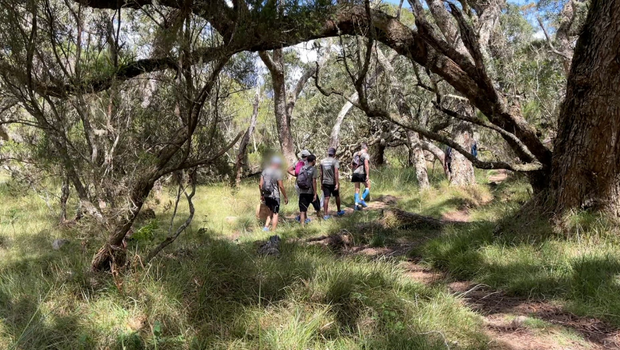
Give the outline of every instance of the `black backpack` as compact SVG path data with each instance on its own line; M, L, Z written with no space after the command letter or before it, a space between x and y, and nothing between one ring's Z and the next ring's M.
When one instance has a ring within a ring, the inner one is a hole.
M313 167L309 165L305 165L300 171L297 177L297 186L302 190L307 190L312 188L313 186L313 181L311 168Z
M358 168L358 167L362 165L361 157L360 156L359 152L356 152L353 156L352 163L352 167L354 170Z
M274 182L275 182L271 175L264 175L263 178L263 183L262 190L261 192L263 196L267 197L271 196L274 192L276 184L275 186Z

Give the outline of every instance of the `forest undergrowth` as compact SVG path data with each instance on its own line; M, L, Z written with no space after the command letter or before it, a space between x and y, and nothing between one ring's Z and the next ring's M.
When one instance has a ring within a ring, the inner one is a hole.
M236 190L224 184L200 185L195 199L196 215L192 224L179 238L148 265L140 257L166 236L172 212L173 188L147 203L157 216L138 221L128 248L131 265L119 276L89 273L89 263L103 236L85 220L74 225L58 224L58 207L43 194L36 194L6 177L0 178L0 348L13 349L445 349L483 349L493 346L482 317L445 286L452 281L468 281L502 291L510 296L548 301L575 315L594 317L614 327L620 326L620 252L616 225L603 217L579 212L564 219L562 232L537 215L517 215L532 192L524 179L509 177L505 182L488 184L491 172L477 172L478 185L465 189L449 187L440 173L431 173L433 188L422 193L417 189L414 170L388 168L373 173L372 200L386 195L395 196L398 209L443 219L458 211L468 220L446 223L442 229L387 229L371 225L381 218L382 210L365 210L327 221L315 220L304 229L295 222L296 196L283 208L285 219L276 233L283 238L280 257L257 255L257 242L269 238L255 218L258 190L255 182L246 181ZM383 256L344 253L319 245L304 244L308 238L343 233L351 235L351 245L377 248L406 247L402 253ZM405 265L411 262L445 273L445 282L427 284L409 277ZM353 187L343 182L343 205L352 206ZM557 333L558 341L579 341L579 333ZM527 327L545 330L544 320L530 319ZM188 210L182 203L176 220L182 223ZM69 240L59 250L51 248L55 239ZM287 184L292 194L292 182Z

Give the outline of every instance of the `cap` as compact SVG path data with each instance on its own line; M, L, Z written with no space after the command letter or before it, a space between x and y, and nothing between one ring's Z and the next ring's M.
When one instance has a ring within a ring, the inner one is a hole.
M271 164L274 165L281 165L282 163L282 159L278 156L273 156L271 159Z
M299 154L299 156L300 158L304 158L312 154L311 153L311 152L307 150L302 150Z
M336 149L332 147L330 147L327 152L328 155L332 156L336 154Z

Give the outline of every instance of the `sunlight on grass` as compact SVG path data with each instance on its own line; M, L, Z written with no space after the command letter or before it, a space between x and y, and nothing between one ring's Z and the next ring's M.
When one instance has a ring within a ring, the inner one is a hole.
M286 183L292 202L282 207L285 219L277 233L284 239L280 258L257 256L255 241L267 238L271 233L262 231L254 216L259 197L255 181L247 181L238 190L222 184L199 187L196 197L196 217L189 229L151 264L144 266L137 257L166 236L170 218L172 193L164 192L160 203L150 200L146 205L156 211L156 218L137 222L135 230L140 233L129 244L132 266L116 281L108 275L95 275L88 272L90 258L105 237L86 221L70 227L57 224L57 207L48 208L43 199L33 194L19 195L8 181L0 185L0 214L0 348L42 349L50 346L61 349L446 349L445 342L453 349L485 349L487 342L481 319L441 286L427 287L406 277L396 260L338 255L324 247L304 245L299 239L341 232L350 232L354 245L385 247L402 242L419 242L412 253L429 265L449 271L456 279L471 279L519 295L557 300L575 313L598 316L620 325L620 255L617 249L618 240L609 221L583 214L567 219L572 235L560 236L552 233L549 225L532 217L526 225L510 220L530 191L522 180L511 180L494 189L482 184L466 189L456 189L439 180L430 190L419 193L413 171L388 169L374 175L372 197L388 194L396 196L402 209L437 217L454 210L467 211L473 222L447 226L443 231L415 230L387 230L373 225L381 216L380 211L362 211L337 220L315 221L303 229L292 220L298 207L292 181ZM343 181L343 205L352 205L353 186ZM50 243L57 238L70 239L60 250L53 250ZM186 203L181 203L175 225L181 223L187 214ZM533 320L529 327L544 330L545 324ZM557 334L561 338L572 339L570 334Z

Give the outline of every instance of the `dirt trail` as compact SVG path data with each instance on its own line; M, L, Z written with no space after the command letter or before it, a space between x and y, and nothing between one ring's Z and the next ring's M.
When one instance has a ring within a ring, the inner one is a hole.
M471 281L453 281L446 273L425 267L411 260L407 260L400 263L406 277L424 284L443 286L462 301L463 305L478 313L482 317L486 333L490 340L489 348L493 350L587 350L620 349L620 331L595 318L580 317L563 310L561 306L548 301L532 300L525 298L509 296L503 292ZM362 255L375 259L381 259L407 256L413 247L422 242L402 241L387 247L372 247L368 245L356 246L350 232L344 231L338 234L302 239L298 240L303 243L324 246L339 254L346 255ZM442 221L447 224L457 224L471 221L468 209L464 209L443 214ZM393 208L399 199L391 196L382 196L369 203L369 207L363 210L381 210ZM497 185L508 178L508 173L503 170L496 174L488 177L490 185ZM347 215L353 212L353 208L345 208ZM295 220L293 215L284 220Z
M400 263L406 271L404 275L424 284L445 284L449 291L459 298L464 305L480 314L483 319L486 332L490 339L489 348L496 350L587 350L620 349L620 331L594 318L580 317L562 310L561 306L547 301L528 300L524 298L508 296L503 292L470 281L450 282L449 277L443 273L423 267L411 261Z
M595 318L580 317L563 310L561 306L548 301L530 300L525 298L509 296L503 292L471 281L452 281L448 275L440 271L424 267L412 261L404 261L399 264L405 271L405 276L423 284L432 285L443 285L453 294L458 297L465 306L475 311L482 317L486 333L490 340L489 349L496 350L588 350L620 349L620 331ZM372 258L383 259L406 255L417 242L404 242L388 247L351 246L351 237L345 234L319 237L308 240L308 244L320 244L345 255L364 255ZM443 215L443 221L451 223L470 222L469 211L460 210ZM397 198L388 200L369 203L367 210L381 210L396 204ZM489 181L496 184L505 180L508 176L506 172L502 172L489 177Z

